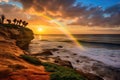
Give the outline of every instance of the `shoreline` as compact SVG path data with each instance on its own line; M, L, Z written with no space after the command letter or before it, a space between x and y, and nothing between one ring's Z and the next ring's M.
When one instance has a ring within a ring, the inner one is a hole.
M112 63L109 63L112 61L107 62L107 60L106 60L102 58L101 59L101 60L95 57L97 56L101 56L100 55L96 55L93 52L93 54L91 55L85 54L89 52L91 51L86 52L88 51L87 50L93 50L90 52L94 51L94 50L92 47L91 49L87 48L86 51L83 51L76 48L70 43L61 42L47 41L35 41L35 42L34 44L34 39L30 45L31 50L30 51L31 54L39 54L35 57L41 58L39 57L41 53L47 50L48 50L53 54L49 56L50 55L45 56L44 54L40 56L44 56L43 61L51 61L49 60L54 61L56 57L57 58L60 58L60 60L64 61L62 62L66 61L70 62L73 68L81 72L94 74L100 76L98 77L102 77L105 80L114 80L116 76L120 76L120 75L117 74L117 71L120 72L120 67L116 67L116 66L120 66L118 65L114 66L116 65ZM104 53L103 51L108 50L108 52L111 52L111 50L107 49L103 49L102 53L103 52ZM114 73L115 74L111 76L111 78L108 72ZM97 51L101 52L100 51L98 48L96 51ZM94 57L90 57L94 54L95 56ZM104 55L100 57L106 57L104 56L106 55L101 54ZM104 62L103 64L104 60L106 61L105 64ZM113 64L114 65L109 65L109 64ZM113 50L113 52L115 51L117 50ZM120 52L120 50L117 51ZM38 53L37 51L38 49ZM114 56L113 54L112 56ZM46 60L45 58L46 56ZM101 61L102 59L103 61ZM118 64L117 62L116 64ZM50 59L47 59L48 58Z

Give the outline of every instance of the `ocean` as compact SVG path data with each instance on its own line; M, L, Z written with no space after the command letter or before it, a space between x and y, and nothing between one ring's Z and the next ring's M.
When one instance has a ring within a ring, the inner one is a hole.
M72 36L83 46L90 47L101 48L116 49L120 49L120 34L73 34ZM66 42L72 42L71 38L65 35L59 34L45 34L43 35L35 35L35 39L38 39L42 41L51 41Z
M119 72L116 71L120 71L120 34L113 34L97 35L99 34L95 35L96 34L83 35L79 34L73 35L71 36L76 39L76 40L82 47L82 48L78 45L74 44L74 41L71 40L71 38L65 35L60 35L56 34L52 35L54 34L50 35L35 35L34 41L33 39L29 47L29 49L30 54L40 54L46 50L51 50L52 56L48 56L48 58L49 60L47 61L52 61L52 59L49 59L51 57L52 58L58 58L58 57L62 60L69 61L73 67L74 69L81 70L84 72L91 73L93 73L97 75L105 75L101 77L105 78L103 79L106 80L117 80L112 78L115 78L112 76L117 76L115 75ZM52 51L53 49L58 50L56 51ZM38 58L42 56L37 56ZM112 74L109 74L110 73Z

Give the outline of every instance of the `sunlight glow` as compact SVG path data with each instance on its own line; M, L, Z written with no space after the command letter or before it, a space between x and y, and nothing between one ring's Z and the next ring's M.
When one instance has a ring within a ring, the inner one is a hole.
M35 9L31 9L32 12L36 12L33 14L35 14L44 18L50 21L56 25L57 27L58 25L58 29L61 31L73 41L74 41L75 44L82 50L84 50L84 48L81 44L81 43L77 41L77 40L66 28L66 26L53 18L43 14L44 13L38 13L33 10ZM40 30L41 32L41 29Z
M39 27L38 30L39 32L43 32L45 30L41 27Z
M44 17L44 18L49 20L56 24L57 27L58 25L58 29L61 31L73 41L74 41L74 43L78 46L80 46L78 47L82 50L85 50L83 46L82 46L80 42L78 42L76 38L67 30L65 25L54 19L45 15L39 15L43 17Z

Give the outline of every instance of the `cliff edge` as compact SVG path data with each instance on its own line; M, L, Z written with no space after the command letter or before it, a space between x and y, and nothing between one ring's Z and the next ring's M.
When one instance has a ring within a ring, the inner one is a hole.
M33 33L30 29L22 27L20 27L13 25L9 26L5 25L0 25L0 80L30 80L34 79L35 80L49 80L49 73L45 72L45 70L43 66L36 66L29 63L23 60L23 59L19 56L24 54L28 52L24 51L28 49L28 46L30 42L34 37L33 38Z
M1 27L0 25L0 36L4 38L6 40L11 40L9 39L14 40L16 41L16 45L20 47L22 49L27 50L28 48L28 46L31 40L34 38L32 30L31 30L28 28L20 27L16 25L8 25L10 26L6 25L2 25Z

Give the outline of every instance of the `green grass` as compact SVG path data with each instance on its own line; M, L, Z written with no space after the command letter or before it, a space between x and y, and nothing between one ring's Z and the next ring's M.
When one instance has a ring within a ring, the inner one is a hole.
M48 72L52 72L51 73L50 77L51 75L51 80L88 80L83 77L79 75L81 74L79 74L73 69L61 66L55 64L49 63L42 63L42 64L46 69Z
M50 76L50 80L88 80L86 79L79 74L73 69L66 67L58 65L51 63L44 63L42 62L38 59L34 57L27 55L21 55L20 57L26 61L32 64L37 65L43 65L45 67L46 71L51 73Z
M34 57L27 55L20 55L21 58L30 63L36 65L41 65L41 61L38 59Z

